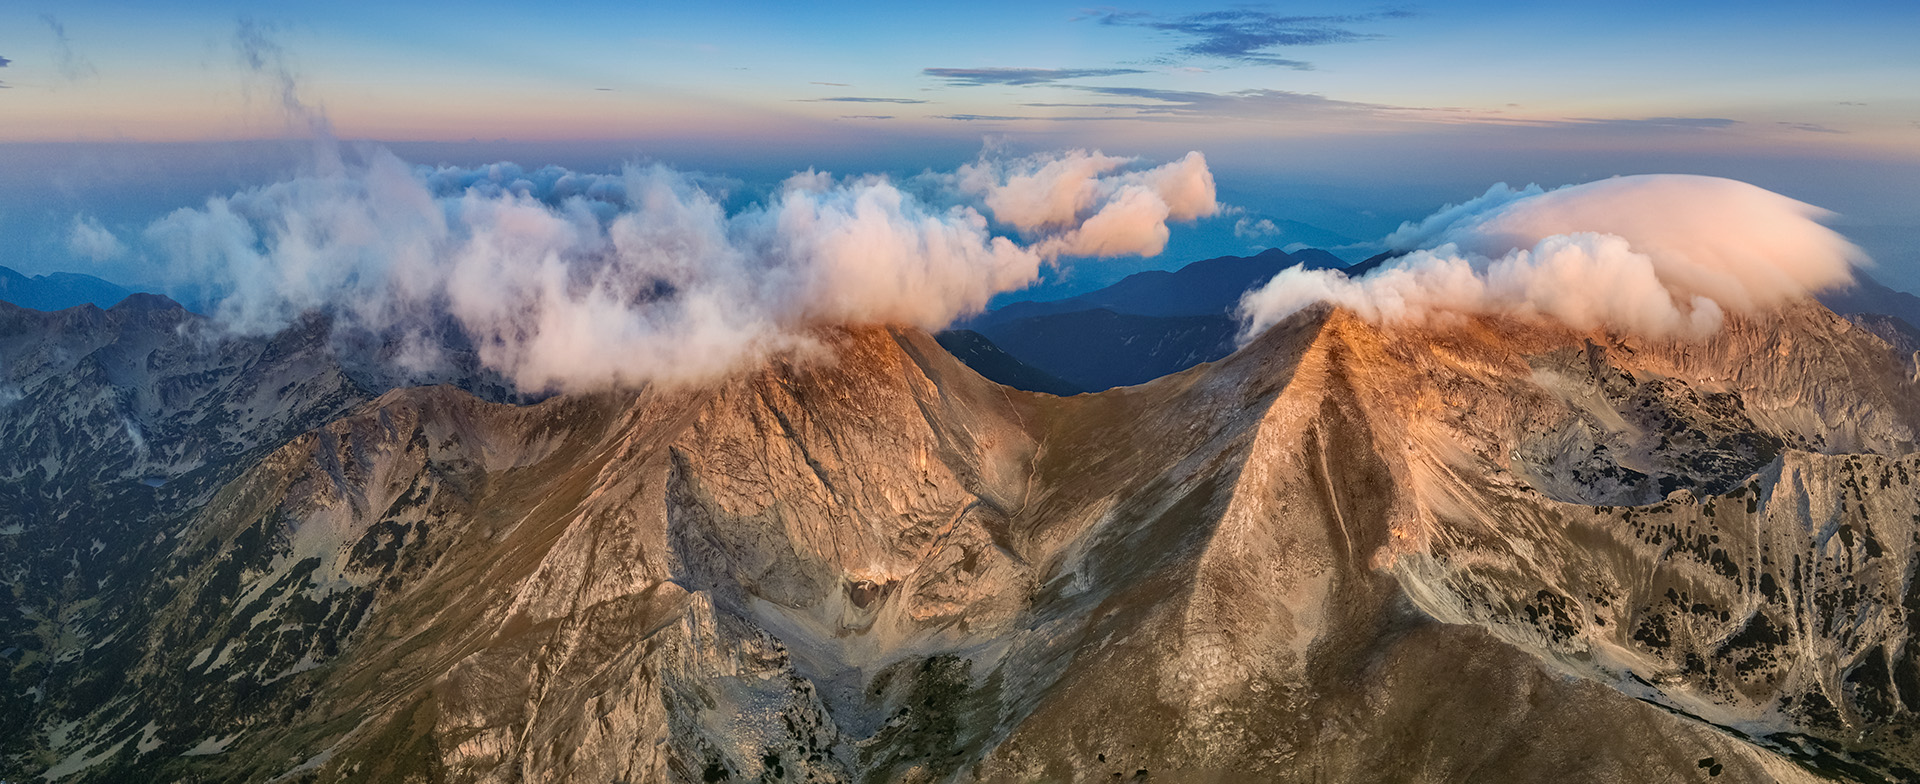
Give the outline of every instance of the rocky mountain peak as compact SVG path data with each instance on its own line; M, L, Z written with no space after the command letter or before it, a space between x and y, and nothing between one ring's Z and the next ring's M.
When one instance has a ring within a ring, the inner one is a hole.
M8 334L10 378L25 391L8 408L9 499L92 498L116 522L78 524L47 505L16 505L5 557L23 572L5 631L15 646L7 769L76 780L216 776L252 780L1105 780L1126 777L1366 780L1390 766L1422 781L1633 781L1652 772L1753 781L1900 778L1915 769L1914 547L1915 399L1911 376L1888 344L1813 304L1730 322L1706 341L1659 341L1500 317L1383 326L1325 305L1295 314L1230 356L1141 385L1061 398L993 385L914 329L820 330L815 345L716 384L490 402L452 385L362 391L313 324L256 344L222 346L73 337L102 316L57 313ZM145 426L147 457L131 461L119 415ZM78 444L121 463L62 458L48 444Z

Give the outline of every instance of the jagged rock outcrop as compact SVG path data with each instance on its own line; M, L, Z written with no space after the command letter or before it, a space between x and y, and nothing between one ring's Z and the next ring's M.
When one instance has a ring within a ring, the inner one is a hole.
M1904 362L1885 342L1810 304L1740 321L1706 342L1662 342L1495 319L1387 329L1324 307L1296 315L1229 358L1144 385L1061 399L987 383L918 332L865 329L824 333L827 355L786 358L717 386L559 397L525 407L488 403L452 387L399 388L288 441L173 517L153 548L164 571L122 578L142 592L132 611L80 608L95 636L51 641L45 653L73 671L115 662L120 683L47 681L5 770L71 780L670 781L1552 781L1901 779L1918 770L1920 493L1919 400Z

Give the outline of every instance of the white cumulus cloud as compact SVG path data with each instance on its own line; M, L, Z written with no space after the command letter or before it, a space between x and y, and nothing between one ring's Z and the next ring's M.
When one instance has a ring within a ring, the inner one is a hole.
M1377 322L1420 322L1462 314L1499 314L1556 320L1580 329L1607 327L1652 336L1700 337L1718 329L1726 312L1754 312L1852 281L1852 267L1869 262L1860 249L1820 223L1829 212L1740 181L1692 175L1644 175L1609 179L1547 191L1533 186L1518 191L1499 184L1480 198L1443 209L1419 223L1407 223L1385 240L1390 247L1413 251L1365 277L1350 279L1340 271L1288 269L1242 299L1243 340L1316 301L1332 302Z
M1202 153L1190 152L1182 159L1144 170L1127 170L1134 160L1084 149L1007 160L987 158L959 168L952 179L961 193L979 197L994 219L1015 228L1022 236L1036 240L1035 249L1049 256L1107 257L1157 254L1163 250L1169 235L1168 221L1193 221L1220 213L1213 176Z
M1235 237L1242 239L1258 239L1277 235L1282 233L1282 229L1270 219L1262 218L1257 220L1249 217L1242 217L1236 221L1233 229Z
M96 219L90 216L76 215L68 234L68 249L75 257L94 262L102 262L118 258L126 254L129 249L122 241Z
M986 158L933 180L946 190L924 198L882 176L794 175L762 201L736 210L726 207L725 182L657 166L630 166L618 175L580 174L553 167L530 171L508 164L472 169L411 167L389 153L375 152L364 166L325 166L319 173L211 199L201 208L179 210L147 227L142 239L174 280L214 292L216 318L235 331L258 334L280 329L305 312L332 314L337 327L397 336L408 363L433 362L426 337L448 317L474 342L482 361L527 390L581 390L614 384L697 382L714 378L770 353L808 345L807 332L821 325L878 323L937 328L983 308L994 295L1030 285L1056 256L1152 255L1165 246L1168 220L1191 220L1216 211L1211 175L1198 152L1162 166L1135 170L1129 160L1076 151L1007 161ZM1018 235L997 234L983 209Z

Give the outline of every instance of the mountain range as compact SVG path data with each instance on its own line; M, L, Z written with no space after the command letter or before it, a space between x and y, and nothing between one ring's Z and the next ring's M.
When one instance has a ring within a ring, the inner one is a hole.
M1110 287L1074 297L1051 301L1010 303L967 320L941 336L942 344L969 346L954 353L993 381L1029 391L1069 394L1137 384L1226 356L1235 350L1240 326L1235 311L1243 294L1266 283L1281 270L1297 265L1310 269L1336 269L1356 278L1386 265L1405 253L1386 251L1349 266L1324 251L1310 248L1289 253L1273 248L1249 257L1223 257L1194 262L1176 271L1154 271L1132 275ZM1864 272L1856 271L1855 285L1819 294L1819 301L1896 346L1920 351L1920 297L1884 286Z
M69 272L58 272L42 275L29 276L0 265L0 301L35 310L52 311L88 304L103 308L113 306L134 292L129 289L94 276Z
M1231 354L1238 325L1233 313L1244 291L1265 283L1281 270L1301 264L1310 269L1339 269L1346 265L1326 252L1308 248L1292 253L1271 249L1249 257L1228 256L1193 262L1176 271L1152 271L1133 274L1108 287L1073 297L1051 301L1010 303L956 325L956 330L975 334L1028 370L1006 371L1004 362L973 365L976 370L1001 383L1032 391L1057 391L1022 384L1022 377L1034 374L1063 381L1072 392L1095 391L1139 383Z
M515 399L471 361L434 380L382 372L378 346L343 344L321 317L269 337L230 336L162 297L136 296L108 310L85 306L54 312L0 309L0 705L0 778L69 781L1533 781L1550 782L1910 780L1920 775L1920 454L1920 359L1811 301L1730 322L1704 342L1660 341L1489 317L1433 328L1381 327L1325 305L1296 314L1227 357L1136 385L1065 398L987 380L922 331L870 327L821 330L824 353L776 358L718 383Z

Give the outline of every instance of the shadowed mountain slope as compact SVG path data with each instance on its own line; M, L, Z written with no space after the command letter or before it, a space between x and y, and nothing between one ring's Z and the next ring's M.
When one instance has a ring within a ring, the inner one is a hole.
M935 336L941 346L981 375L997 383L1023 390L1063 396L1085 392L1084 388L1033 368L1008 354L983 335L971 330L947 330Z
M1089 311L1045 315L1004 323L992 328L991 340L1009 356L1031 367L1042 368L1080 389L1093 391L1143 383L1206 362L1216 360L1232 352L1238 324L1225 316L1141 316L1098 309Z

